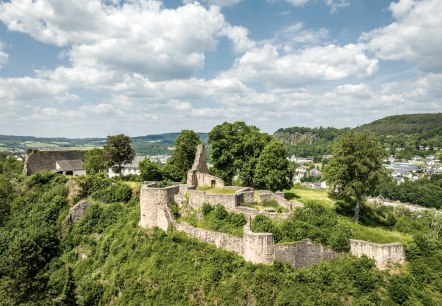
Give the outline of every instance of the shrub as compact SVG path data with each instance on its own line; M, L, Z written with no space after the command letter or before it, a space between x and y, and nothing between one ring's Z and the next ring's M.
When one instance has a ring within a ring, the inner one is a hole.
M158 182L156 186L159 188L162 188L172 186L172 181L168 179L165 179L163 180L159 182Z
M113 184L107 188L95 191L91 196L93 199L101 201L108 203L121 202L128 202L130 199L132 195L132 191L130 187L124 184Z
M203 203L202 208L202 212L204 216L208 215L213 209L213 206L207 203Z
M176 202L172 202L170 206L171 211L174 216L176 219L180 217L180 212L178 204Z

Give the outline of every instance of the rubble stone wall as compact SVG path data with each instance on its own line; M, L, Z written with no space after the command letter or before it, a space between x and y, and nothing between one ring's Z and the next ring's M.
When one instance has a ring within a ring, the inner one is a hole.
M403 263L405 260L405 256L404 249L402 244L398 242L397 243L379 244L366 241L358 240L350 240L351 246L350 251L352 255L360 257L364 255L375 260L378 268L382 269L386 268L389 263Z

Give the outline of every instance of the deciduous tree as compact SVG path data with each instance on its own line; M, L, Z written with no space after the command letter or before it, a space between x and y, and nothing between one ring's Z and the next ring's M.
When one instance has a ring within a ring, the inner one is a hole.
M175 148L172 153L171 157L166 164L170 165L165 169L169 170L168 173L171 179L181 181L186 177L187 172L192 166L195 157L197 145L201 143L199 135L192 130L182 130L180 135L176 138L175 143Z
M339 137L334 143L332 148L333 156L324 169L325 178L329 187L329 192L339 198L355 204L355 211L354 219L357 224L359 220L360 206L375 189L377 184L383 173L383 169L382 161L386 153L375 137L371 133L366 131L361 132L349 131Z
M213 173L223 179L227 184L231 184L234 176L238 174L244 185L252 185L259 156L266 145L271 140L271 136L265 133L260 133L258 128L254 126L249 126L242 122L236 122L232 123L224 122L223 124L215 126L209 133L209 141L211 152L211 162L213 165Z
M293 183L292 184L293 171L289 164L288 160L285 157L285 149L282 143L276 140L272 140L264 149L258 159L253 182L256 187L267 189L274 191L288 189L292 187Z
M104 148L106 156L107 166L111 167L114 172L120 175L124 164L132 162L135 156L135 152L131 146L132 141L130 137L123 134L117 135L111 135L107 137L107 142Z
M159 181L163 180L163 176L162 172L161 165L148 159L145 159L139 163L139 168L140 174L143 180L146 181Z
M106 153L104 149L99 148L95 148L91 150L90 150L85 153L85 159L83 165L88 175L89 174L95 174L101 172L107 171Z

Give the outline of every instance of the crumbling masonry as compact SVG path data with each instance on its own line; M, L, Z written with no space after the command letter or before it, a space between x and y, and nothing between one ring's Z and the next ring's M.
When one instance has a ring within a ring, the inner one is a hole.
M170 206L174 201L180 205L189 205L198 210L203 203L221 204L229 211L244 213L248 218L254 218L259 212L255 209L239 206L242 204L254 201L254 191L250 188L238 189L235 194L209 194L195 189L199 185L215 187L236 188L225 186L222 180L209 174L203 146L199 144L193 168L189 170L187 184L178 184L163 188L157 188L155 182L146 183L142 186L140 196L140 207L141 213L140 226L144 228L158 227L166 231L171 227L175 230L183 232L201 241L213 244L220 248L237 253L246 260L255 263L272 264L275 260L288 263L295 268L313 265L325 260L331 260L340 254L319 244L306 240L291 244L275 244L272 233L255 233L250 231L249 224L245 225L243 237L239 237L194 227L184 222L177 222L170 210ZM383 269L391 263L403 263L405 259L402 243L379 244L357 240L351 240L351 254L358 256L366 256L375 259L377 268ZM262 191L258 193L258 200L271 199L276 200L279 204L289 210L289 213L281 214L270 212L263 213L272 218L288 218L293 208L302 207L302 203L285 200L280 194L276 194L266 191Z

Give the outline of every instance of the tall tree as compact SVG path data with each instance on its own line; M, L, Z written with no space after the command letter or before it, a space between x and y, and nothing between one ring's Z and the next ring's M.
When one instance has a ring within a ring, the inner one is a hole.
M139 163L139 168L140 174L144 182L145 181L159 181L163 180L163 176L161 166L159 163L152 161L148 159L145 159Z
M271 140L271 136L264 133L260 133L258 128L254 126L249 126L242 122L236 122L232 123L224 122L223 124L215 126L209 133L209 141L211 152L211 161L213 165L213 170L214 174L222 178L227 184L231 184L232 180L235 175L239 175L244 185L252 185L257 162L260 155L266 144Z
M182 130L180 135L176 138L175 143L175 148L172 153L171 157L168 161L168 165L165 170L169 170L168 173L171 179L182 181L186 176L187 172L192 166L195 157L197 145L201 143L199 135L192 130Z
M289 162L285 157L285 149L282 143L276 140L272 140L264 149L259 157L256 167L254 178L254 185L259 188L269 189L274 192L280 190L288 189L292 187L293 167L290 167Z
M135 153L131 145L132 141L130 137L123 134L117 135L111 135L107 137L107 142L104 148L106 156L107 166L111 167L113 171L121 176L121 172L124 164L131 163L135 157Z
M372 133L366 131L358 132L352 130L345 133L338 138L333 145L332 150L333 156L324 169L325 178L329 187L329 192L339 198L347 201L355 205L355 212L354 219L357 224L359 221L360 205L365 201L367 196L374 192L376 186L384 171L382 160L387 154Z
M91 150L90 150L85 153L85 159L83 164L85 171L86 169L87 174L95 174L97 173L106 171L107 167L106 157L106 153L104 149L99 148L95 148Z

